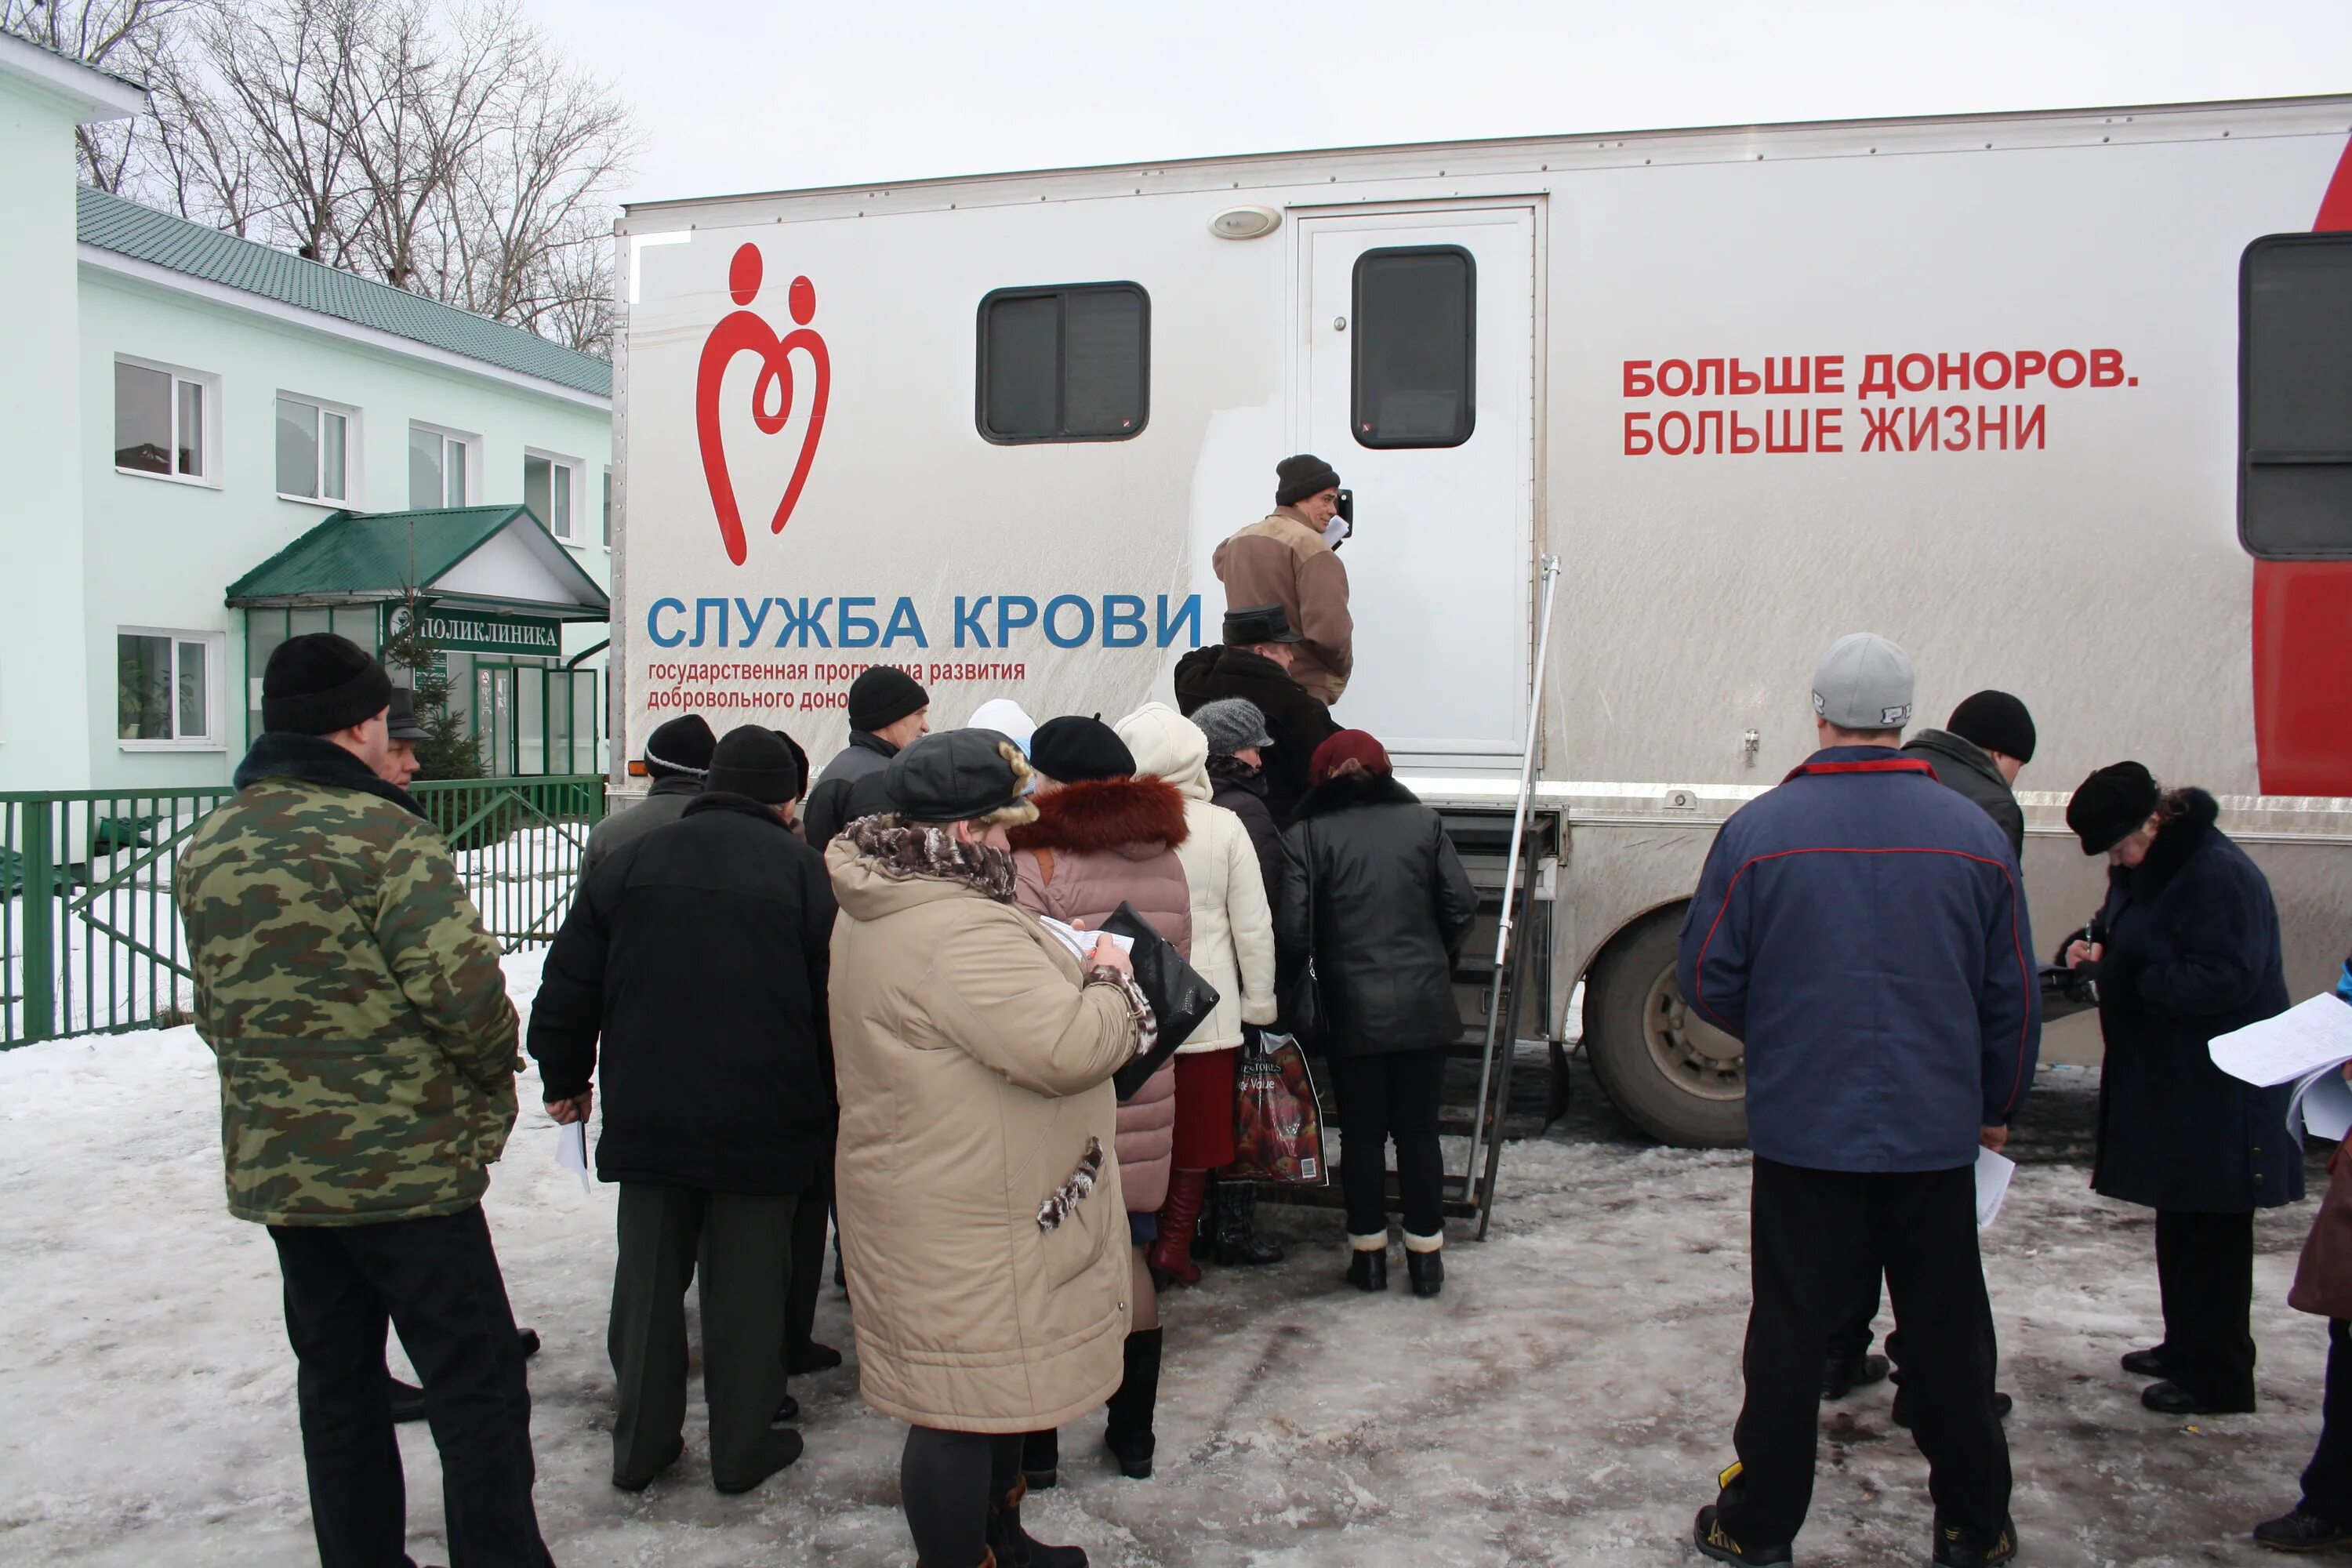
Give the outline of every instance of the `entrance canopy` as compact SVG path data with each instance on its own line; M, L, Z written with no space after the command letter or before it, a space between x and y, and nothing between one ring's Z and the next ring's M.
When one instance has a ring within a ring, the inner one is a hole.
M234 608L328 607L400 600L412 588L443 612L474 611L557 622L605 621L609 615L608 596L524 505L509 504L372 513L338 510L228 587L226 602Z
M404 617L404 605L413 585L441 672L450 679L449 710L464 718L486 771L497 776L601 772L604 720L594 669L578 668L595 649L564 658L562 625L608 619L608 597L526 507L512 504L378 513L337 511L228 587L226 603L245 612L249 733L260 733L260 675L271 652L289 637L331 630L380 654Z

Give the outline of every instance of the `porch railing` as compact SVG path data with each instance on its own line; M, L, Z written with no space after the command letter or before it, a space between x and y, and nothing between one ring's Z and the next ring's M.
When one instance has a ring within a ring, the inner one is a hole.
M0 1048L65 1035L162 1026L187 1021L193 1002L192 971L171 892L174 862L199 819L234 792L225 785L160 790L0 793ZM599 774L420 783L412 791L450 842L460 875L504 952L550 941L570 903L588 830L604 813L604 779Z

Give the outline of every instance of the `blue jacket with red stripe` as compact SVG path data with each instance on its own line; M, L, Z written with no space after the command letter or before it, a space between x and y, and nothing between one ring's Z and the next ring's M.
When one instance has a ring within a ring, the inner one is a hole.
M1744 1041L1750 1147L1761 1157L1803 1167L1859 1173L1954 1169L1975 1160L1980 1127L2008 1123L2031 1084L2041 1035L2038 972L2016 860L2003 835L1979 806L1939 784L1928 763L1880 746L1826 748L1726 822L1713 845L1683 930L1677 971L1684 999L1704 1018Z

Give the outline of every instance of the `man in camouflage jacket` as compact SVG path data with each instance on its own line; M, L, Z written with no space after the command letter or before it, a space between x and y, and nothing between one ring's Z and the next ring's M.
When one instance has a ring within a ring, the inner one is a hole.
M236 773L239 794L200 823L180 861L174 893L194 958L198 1029L218 1058L228 1209L268 1227L280 1258L317 1541L324 1568L404 1563L404 1483L382 1363L387 1319L418 1369L443 1468L451 1566L549 1563L535 1521L524 1356L479 1202L516 1115L517 1024L492 942L457 875L446 841L404 791L382 780L390 681L381 665L348 640L323 634L291 638L273 653L264 677L264 731Z

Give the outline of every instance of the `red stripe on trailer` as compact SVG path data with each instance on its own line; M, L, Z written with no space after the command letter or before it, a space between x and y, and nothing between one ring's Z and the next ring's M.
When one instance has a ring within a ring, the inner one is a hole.
M2261 791L2273 795L2352 795L2352 562L2253 562L2252 606L2254 725ZM2352 230L2352 142L2348 142L2317 211L2314 232Z

